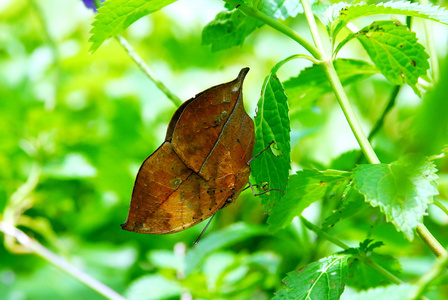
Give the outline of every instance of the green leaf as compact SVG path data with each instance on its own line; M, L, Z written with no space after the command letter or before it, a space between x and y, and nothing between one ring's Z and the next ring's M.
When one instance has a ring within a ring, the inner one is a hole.
M299 75L296 77L291 78L283 83L285 87L285 91L288 96L290 105L291 105L291 110L301 109L299 108L310 105L316 99L326 93L333 91L322 68L318 65L314 65L301 71ZM376 67L364 61L351 59L337 59L334 63L336 70L343 85L348 85L360 80L367 78L379 72Z
M376 270L359 259L354 259L349 265L349 274L350 279L346 284L357 289L366 289L374 287L386 285L390 283L390 280L386 278ZM382 267L392 274L397 275L401 269L401 266L397 259L389 255L384 255L376 253L371 253L368 258Z
M321 227L330 227L334 225L338 222L351 216L371 206L364 200L363 194L362 196L358 191L353 189L350 184L350 186L341 203L340 207L333 212L330 216L326 218Z
M403 232L408 240L413 241L415 227L422 223L423 216L427 207L433 200L433 196L438 194L435 181L437 178L436 169L433 163L422 157L415 155L408 155L390 164L360 165L353 170L353 175L355 187L373 207L379 207L386 216L387 221L392 223L399 231Z
M248 17L237 9L230 11L223 11L217 14L214 20L205 26L202 33L202 45L211 45L212 51L218 51L230 48L236 46L241 46L249 35L256 29L264 25L264 23L254 18ZM289 17L294 17L299 13L303 12L300 2L295 0L266 0L261 2L260 9L261 12L274 19L285 19Z
M352 257L349 261L348 271L349 273L349 279L346 285L360 289L366 289L388 284L390 281L369 265L365 263L367 259L374 262L392 274L397 275L401 270L401 266L397 259L389 255L383 255L372 251L384 245L383 242L379 241L372 243L374 240L368 239L362 242L358 248L351 248L343 252L352 255Z
M318 261L314 262L299 270L288 273L288 276L282 279L286 286L277 292L273 300L294 299L298 300L303 299L325 299L330 300L339 298L343 292L345 287L345 282L348 276L347 267L347 260L349 256L345 255L335 255L323 258Z
M327 28L328 31L331 37L335 38L339 31L350 22L360 17L382 14L393 14L404 15L437 21L448 25L448 12L444 8L430 4L424 5L407 1L390 1L385 3L373 4L360 3L358 4L352 5L345 2L340 2L328 7L326 11L317 15Z
M274 156L271 151L265 151L252 161L251 165L252 169L252 174L256 182L260 186L264 182L268 182L271 189L274 188L285 191L289 177L290 163L290 119L289 121L287 98L285 94L281 83L276 75L276 70L281 66L284 61L281 61L265 79L262 90L261 97L257 105L257 114L255 118L255 140L254 155L258 154L267 147L272 141L276 141L274 147L280 152L280 156ZM278 203L283 196L283 193L276 191L271 191L269 195L265 194L261 195L262 202L268 212L273 204Z
M217 14L214 20L205 26L202 33L202 45L211 45L212 51L217 51L227 49L234 46L238 46L242 45L246 37L256 29L264 24L263 23L253 18L248 17L238 10L231 11L223 11Z
M429 55L425 52L425 48L419 43L415 33L409 30L407 26L391 21L377 21L365 27L358 32L350 35L338 46L337 51L347 42L354 37L358 38L372 60L386 78L394 84L399 85L406 83L412 87L416 94L421 95L416 85L419 77L426 74L429 67L428 59Z
M394 300L404 300L409 299L408 297L413 290L415 290L415 286L408 284L404 284L396 285L392 284L392 285L386 287L382 287L376 288L371 289L357 293L351 294L343 299L346 300L360 300L358 299L367 300L377 300L381 299Z
M290 17L296 17L298 13L303 13L303 8L300 1L294 0L264 0L261 4L260 10L265 14L270 17L276 20L280 19L284 20Z
M141 300L162 299L175 297L179 298L182 293L182 288L177 280L172 280L168 279L163 276L159 275L148 275L134 281L130 286L126 293L126 299L133 300Z
M298 172L290 177L288 188L285 195L282 200L274 205L268 220L269 227L274 230L283 228L290 224L294 217L299 215L312 203L324 197L327 191L339 185L350 177L350 173L331 170L326 171L308 170L304 170Z
M106 0L98 10L98 12L95 17L95 20L92 24L91 36L89 40L92 44L90 49L90 53L96 51L106 39L115 36L139 19L160 9L176 1L177 0Z
M231 245L243 240L256 236L266 234L266 228L261 226L252 226L242 223L236 223L222 230L213 233L200 240L198 244L186 253L186 274L190 273L197 268L197 267L206 256L217 249Z

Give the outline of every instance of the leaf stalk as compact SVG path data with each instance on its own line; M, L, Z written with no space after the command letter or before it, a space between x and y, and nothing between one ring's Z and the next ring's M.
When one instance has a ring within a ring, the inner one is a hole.
M319 227L312 223L302 216L300 218L305 227L314 232L319 236L324 238L345 250L349 250L351 248L341 241L337 239L323 230ZM364 255L357 255L356 257L363 261L363 262L371 267L386 278L390 280L393 284L400 284L404 282L377 263L373 261Z
M258 10L257 8L251 7L245 4L235 0L224 0L228 3L234 6L239 10L245 14L246 16L254 18L259 20L267 25L289 37L305 48L306 50L318 60L321 60L321 54L316 47L301 35L289 27L269 17L263 13Z
M166 87L164 83L157 79L152 73L148 66L123 36L117 35L115 38L123 48L129 56L138 66L146 75L157 87L161 91L162 91L169 100L177 107L178 107L184 102Z

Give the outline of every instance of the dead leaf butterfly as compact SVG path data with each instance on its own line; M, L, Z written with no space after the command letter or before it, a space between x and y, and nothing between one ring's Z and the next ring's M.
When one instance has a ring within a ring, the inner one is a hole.
M177 110L169 123L165 140L159 148L144 161L137 175L132 195L128 217L122 228L129 231L148 234L165 234L178 232L188 228L214 215L217 211L231 203L236 199L248 182L251 169L248 163L251 159L254 146L254 123L243 108L242 85L249 68L243 68L235 80L208 89L183 103Z

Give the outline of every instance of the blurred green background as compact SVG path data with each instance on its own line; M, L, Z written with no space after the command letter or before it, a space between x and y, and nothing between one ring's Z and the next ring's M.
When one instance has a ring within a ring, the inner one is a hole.
M168 123L176 108L135 65L115 40L108 41L95 54L89 55L89 32L94 15L80 0L1 0L0 5L0 203L1 219L11 223L74 265L127 297L134 299L191 299L269 299L282 285L281 280L286 273L339 249L305 230L298 221L286 230L270 235L264 231L265 215L258 199L246 190L236 202L218 213L203 241L192 251L192 245L205 223L173 235L155 236L136 234L121 230L120 225L126 218L135 175L142 161L162 143ZM243 46L220 52L201 46L201 29L224 7L222 2L181 0L131 26L124 34L158 77L183 101L211 86L234 79L242 67L250 66L251 70L245 83L244 94L247 111L253 117L264 77L278 60L304 50L269 28L264 28L249 37ZM326 167L346 151L358 148L334 97L326 95L313 104L291 112L293 161L294 170L304 167ZM16 253L22 249L7 239L0 246L0 299L102 299L104 298L36 255ZM342 222L331 231L351 246L357 246L371 230L371 237L385 242L384 253L400 257L403 267L403 278L416 278L430 268L434 258L419 239L410 245L390 224L381 223L373 229L369 229L379 211L372 209ZM411 117L421 111L421 100L405 87L374 144L386 163L416 145L409 137ZM366 128L370 128L379 115L393 87L381 75L349 87L348 92ZM426 223L442 244L448 245L447 225L448 217L432 206ZM307 63L294 61L279 72L283 80L296 75ZM304 213L312 220L322 221L328 212L318 202ZM439 163L442 202L447 199L446 159ZM287 23L307 36L304 20L300 17ZM344 55L359 53L359 46L354 44ZM185 265L196 266L191 273L185 275ZM429 119L422 114L423 124Z

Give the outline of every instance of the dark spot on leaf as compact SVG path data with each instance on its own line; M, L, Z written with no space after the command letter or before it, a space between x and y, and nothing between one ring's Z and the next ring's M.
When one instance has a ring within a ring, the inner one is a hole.
M415 67L416 67L416 63L413 59L411 62L411 65Z

